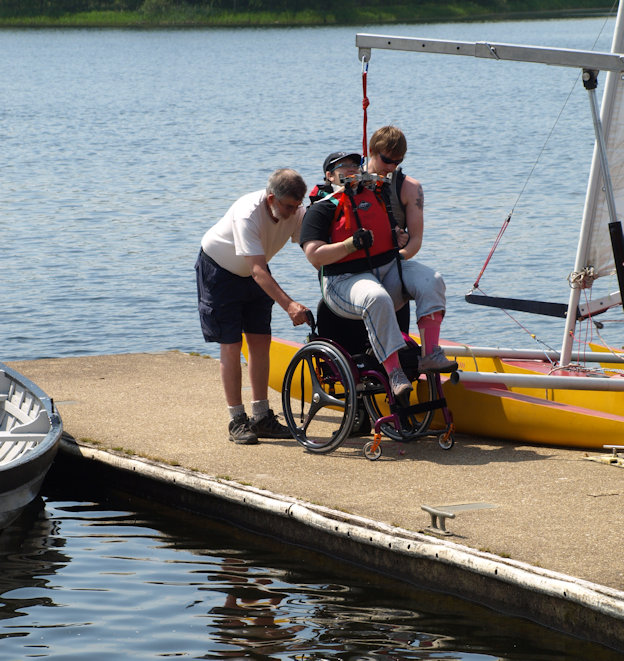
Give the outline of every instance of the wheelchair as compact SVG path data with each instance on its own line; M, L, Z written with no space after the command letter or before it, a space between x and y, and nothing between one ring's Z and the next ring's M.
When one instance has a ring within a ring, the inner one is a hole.
M364 445L363 452L368 460L378 460L382 453L381 434L396 442L413 441L425 435L437 435L440 447L447 450L454 446L454 428L451 414L443 397L440 374L421 374L418 369L420 346L406 333L409 326L409 305L396 313L407 346L398 352L402 368L415 387L409 402L399 402L392 392L386 371L373 355L364 322L336 316L321 299L318 307L316 322L311 311L308 319L311 329L307 342L292 358L286 370L282 387L282 404L286 423L293 437L309 452L320 454L332 452L351 436L365 436L374 430L374 437ZM439 408L443 413L445 429L429 431L435 412Z

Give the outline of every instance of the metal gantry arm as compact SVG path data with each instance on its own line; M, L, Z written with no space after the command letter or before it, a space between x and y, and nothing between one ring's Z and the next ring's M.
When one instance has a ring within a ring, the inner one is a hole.
M370 61L372 48L391 50L468 56L496 60L520 61L584 69L624 72L624 56L620 54L534 46L486 42L471 42L369 34L359 32L356 36L356 46L358 47L360 60Z

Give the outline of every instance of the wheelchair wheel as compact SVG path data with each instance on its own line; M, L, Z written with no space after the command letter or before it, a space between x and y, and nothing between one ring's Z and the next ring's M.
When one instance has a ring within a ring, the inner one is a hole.
M425 434L429 427L434 415L433 409L417 413L412 413L399 416L401 422L399 430L391 422L381 423L380 429L382 433L392 440L397 441L411 441ZM410 404L424 404L437 398L437 390L435 376L431 374L422 374L418 380L413 382L414 390L411 396ZM380 394L363 392L362 395L365 406L372 420L375 421L389 413L388 399L386 393Z
M309 451L315 453L328 453L337 448L347 437L353 429L358 406L355 382L349 362L341 352L330 344L322 341L313 341L301 348L294 356L287 368L283 382L282 393L283 412L289 429L294 438Z
M438 438L438 442L440 447L445 450L450 450L454 445L455 441L454 434L448 430Z

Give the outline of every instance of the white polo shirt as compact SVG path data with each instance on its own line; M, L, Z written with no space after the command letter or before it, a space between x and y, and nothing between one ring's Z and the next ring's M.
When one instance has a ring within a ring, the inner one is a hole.
M201 243L203 251L223 268L237 275L244 277L252 275L244 257L263 255L267 262L285 245L289 238L292 242L299 243L299 234L305 209L301 205L294 214L285 220L275 221L270 214L266 202L266 189L244 195L232 205L221 219L204 234Z

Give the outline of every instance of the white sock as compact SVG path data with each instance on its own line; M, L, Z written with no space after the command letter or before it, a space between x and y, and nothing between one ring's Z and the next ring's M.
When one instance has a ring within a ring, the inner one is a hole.
M232 419L232 420L239 415L244 414L245 412L244 405L242 404L240 405L232 406L228 406L228 410L230 415L230 419Z
M265 417L268 412L269 408L269 403L266 399L264 400L256 400L251 402L252 417L257 420Z

